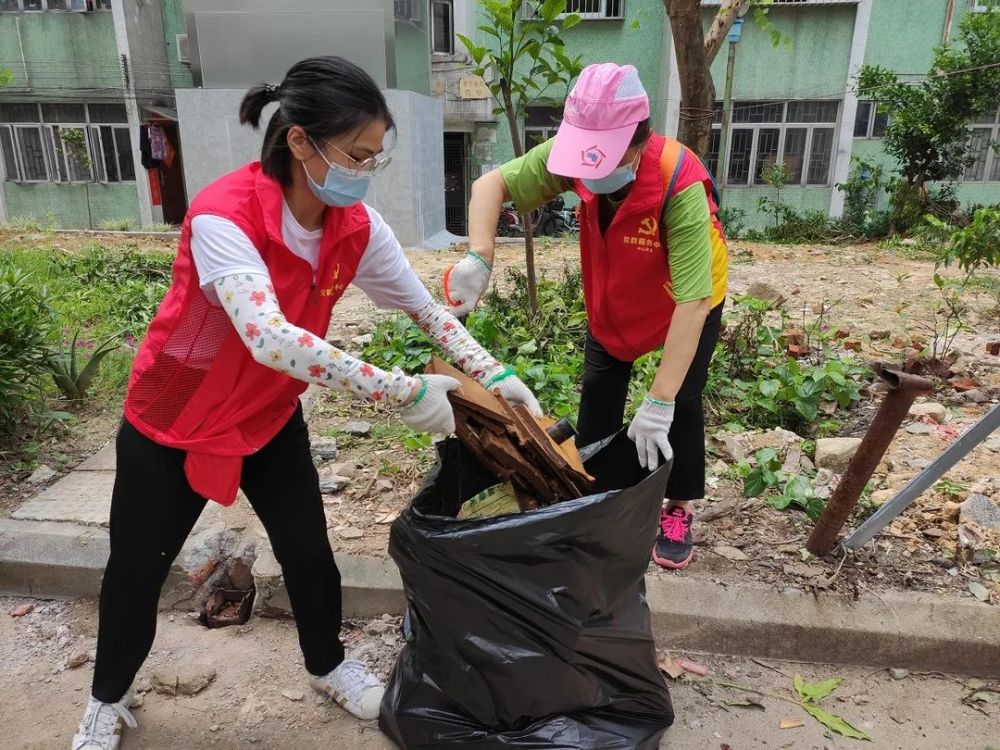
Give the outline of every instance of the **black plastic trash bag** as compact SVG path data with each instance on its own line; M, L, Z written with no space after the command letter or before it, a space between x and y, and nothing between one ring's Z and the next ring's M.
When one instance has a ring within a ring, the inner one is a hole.
M380 727L389 737L406 750L461 747L476 750L516 748L557 748L567 750L654 750L674 717L666 682L658 670L644 583L669 470L667 465L648 477L639 467L634 444L622 433L586 465L603 490L626 487L520 514L460 521L454 518L461 502L496 482L456 439L438 444L439 463L409 507L392 525L389 550L402 575L408 606L404 647L381 705Z

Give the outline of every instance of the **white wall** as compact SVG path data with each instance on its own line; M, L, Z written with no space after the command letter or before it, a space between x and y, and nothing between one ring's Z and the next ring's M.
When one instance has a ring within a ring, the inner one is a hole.
M384 92L397 124L396 142L391 152L392 162L384 172L376 176L366 201L383 215L404 246L418 245L444 231L443 106L440 101L408 91L389 90ZM241 89L177 89L176 94L181 141L183 145L185 182L189 201L213 180L259 157L264 128L274 106L265 111L261 131L257 132L239 123L238 110L245 91Z

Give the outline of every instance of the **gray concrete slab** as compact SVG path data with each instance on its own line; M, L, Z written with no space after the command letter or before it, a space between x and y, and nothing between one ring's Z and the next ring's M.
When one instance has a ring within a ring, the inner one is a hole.
M26 502L11 515L13 519L31 521L60 521L88 525L107 525L109 516L111 495L115 477L115 471L74 471Z
M100 450L75 468L75 471L116 471L116 457L115 442L111 441Z

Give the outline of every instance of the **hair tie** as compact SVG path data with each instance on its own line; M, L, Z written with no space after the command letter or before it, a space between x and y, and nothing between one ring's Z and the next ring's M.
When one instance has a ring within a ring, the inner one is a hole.
M280 97L280 85L271 83L267 83L269 84L265 84L265 90L269 97L273 101L277 101Z

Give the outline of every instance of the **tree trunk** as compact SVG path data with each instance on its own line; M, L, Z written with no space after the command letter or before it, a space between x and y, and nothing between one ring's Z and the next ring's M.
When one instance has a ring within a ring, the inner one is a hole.
M537 312L537 281L535 265L533 237L533 230L530 213L521 212L522 225L524 229L525 254L529 313L533 319ZM522 156L524 152L518 123L512 100L509 86L503 86L502 90L505 110L507 117L514 153L516 157Z
M704 32L701 19L700 0L664 0L664 5L670 24L680 78L682 98L678 139L703 157L707 154L711 127L714 116L715 88L710 69L710 60L706 52Z
M705 40L706 56L710 66L723 45L735 19L749 6L751 0L724 0L711 25Z

